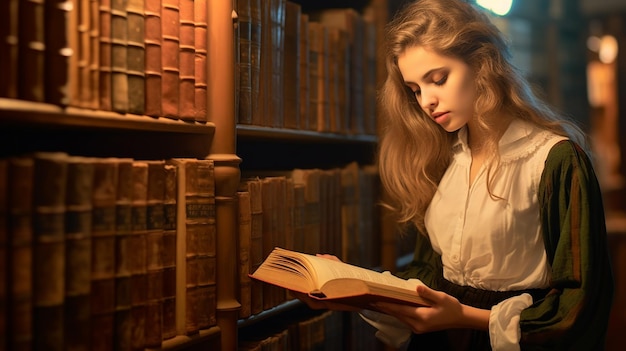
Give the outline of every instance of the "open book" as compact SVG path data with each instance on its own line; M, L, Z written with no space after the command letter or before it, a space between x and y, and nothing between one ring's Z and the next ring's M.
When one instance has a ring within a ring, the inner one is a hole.
M370 304L376 302L391 302L414 306L427 306L431 304L419 296L416 291L417 283L406 280L401 278L337 261L308 254L292 251L277 247L269 255L256 271L249 276L252 278L287 289L307 294L314 299L334 302L366 309L374 309Z

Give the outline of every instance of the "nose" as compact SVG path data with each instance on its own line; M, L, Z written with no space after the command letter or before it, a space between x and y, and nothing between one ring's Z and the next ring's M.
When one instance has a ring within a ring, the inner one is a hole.
M436 107L438 101L436 96L433 92L429 91L425 91L424 88L421 92L420 101L421 108L425 110L425 111L432 110Z

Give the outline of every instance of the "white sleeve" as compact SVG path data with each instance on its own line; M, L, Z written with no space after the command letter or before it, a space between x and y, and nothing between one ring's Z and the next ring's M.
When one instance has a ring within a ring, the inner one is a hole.
M401 322L396 318L392 316L378 312L369 310L363 310L358 313L362 319L377 329L375 335L378 339L387 345L397 348L404 346L410 339L412 333L408 326Z
M497 351L520 351L519 343L521 336L520 326L519 324L521 312L533 303L532 298L530 294L524 293L524 294L507 299L492 307L489 319L489 333L492 350Z
M375 336L384 343L395 348L399 348L408 343L412 334L411 329L405 324L399 321L396 317L370 310L363 310L358 313L362 319L377 329ZM418 285L424 285L419 279L412 278L407 280L414 284L416 289ZM387 271L381 273L390 275L392 274L388 271Z

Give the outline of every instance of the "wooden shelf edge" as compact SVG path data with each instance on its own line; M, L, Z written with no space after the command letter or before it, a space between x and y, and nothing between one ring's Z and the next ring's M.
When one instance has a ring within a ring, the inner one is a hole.
M373 135L339 134L341 133L320 132L307 130L301 130L282 128L265 127L239 124L236 127L238 137L257 139L292 141L304 141L327 142L342 142L365 143L375 143L378 141L377 136Z
M305 306L303 302L297 299L292 299L268 310L263 311L246 319L242 319L238 320L237 324L238 328L244 328L258 323L274 316L278 316L285 312L296 308Z
M43 103L12 99L0 98L0 123L21 126L37 125L42 126L62 126L76 128L85 128L108 129L183 133L213 135L215 131L215 125L211 122L204 123L178 120L162 117L154 117L143 115L125 114L109 111L94 110L72 107L64 107Z
M201 343L210 339L219 337L220 333L220 328L216 326L209 329L201 330L198 334L190 335L191 336L183 335L178 335L173 338L169 339L163 341L161 348L157 349L145 349L148 350L168 350L172 351L177 350L182 350L190 346Z

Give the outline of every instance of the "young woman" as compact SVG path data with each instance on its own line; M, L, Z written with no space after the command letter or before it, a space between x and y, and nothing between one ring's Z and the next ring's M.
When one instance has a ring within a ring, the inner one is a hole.
M426 285L416 288L419 294L433 302L433 307L419 308L382 303L376 307L405 324L413 333L409 349L432 350L570 350L601 350L603 346L613 294L613 282L606 242L606 231L601 193L586 151L585 136L575 125L565 120L536 97L523 77L513 66L504 37L481 11L461 0L419 0L406 5L388 25L386 65L388 76L380 93L383 127L379 157L381 178L390 199L388 206L398 215L398 222L414 226L419 232L413 263L399 276L419 279Z

